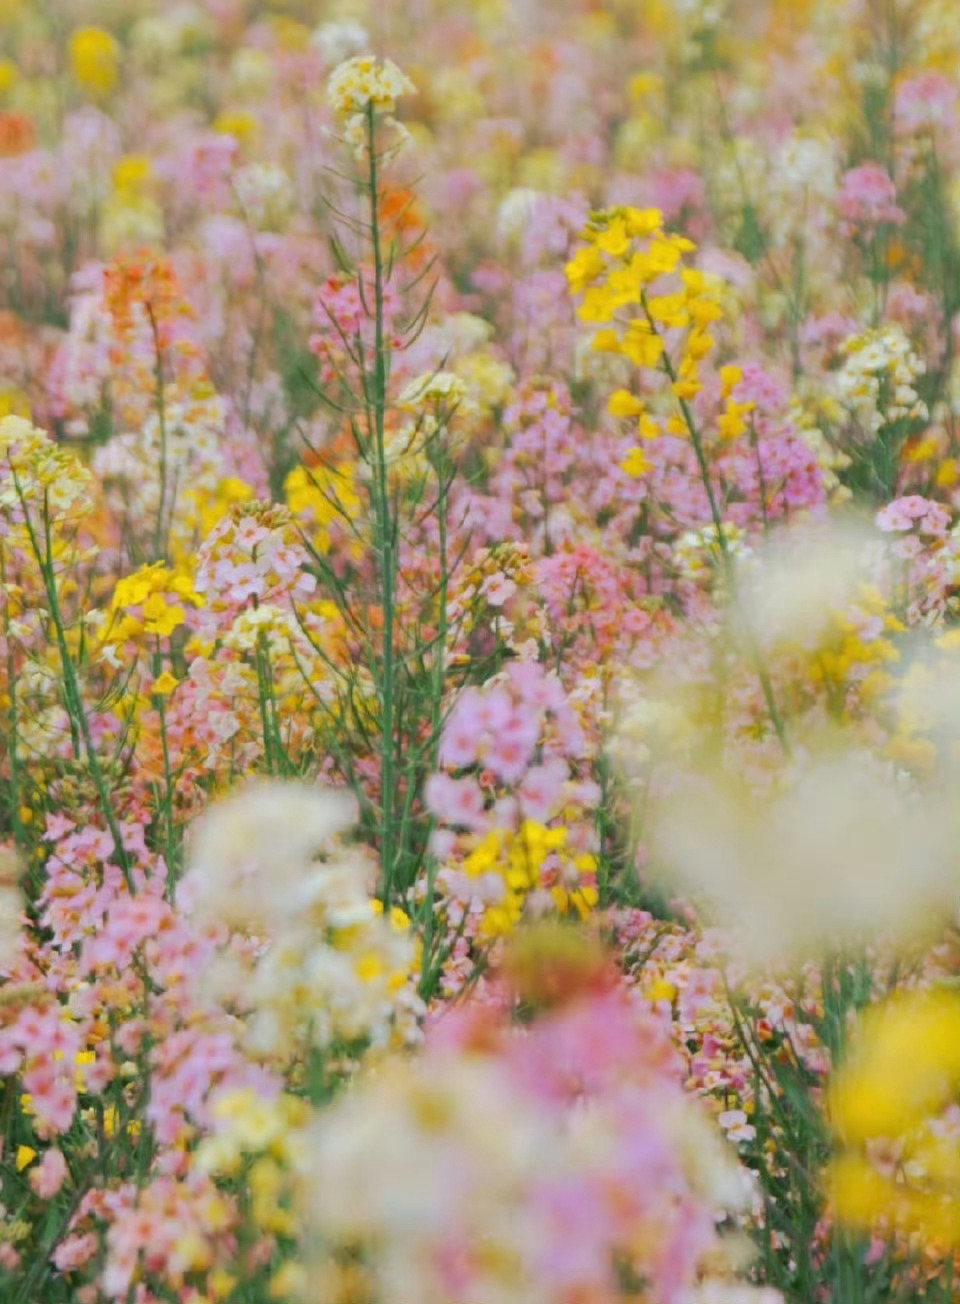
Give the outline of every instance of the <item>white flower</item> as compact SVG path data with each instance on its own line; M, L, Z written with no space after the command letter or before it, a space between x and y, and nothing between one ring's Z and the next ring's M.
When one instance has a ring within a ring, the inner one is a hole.
M324 22L313 31L310 41L311 45L319 51L328 65L338 64L365 50L369 44L369 35L360 23L349 19Z
M316 860L356 819L356 805L351 796L338 790L313 788L301 783L257 779L245 784L209 808L191 828L185 880L196 914L233 926L261 928L269 934L284 918L302 909L316 875L330 871Z
M692 786L676 790L657 809L653 841L656 858L679 888L705 898L721 924L731 929L738 952L761 963L810 959L830 944L855 944L885 935L911 938L949 918L956 904L955 849L960 839L960 808L951 794L915 791L896 772L865 753L837 744L816 756L798 759L778 791L766 796L752 795L735 777L705 770Z
M464 401L466 394L466 386L463 380L453 372L438 371L423 374L417 377L408 384L397 398L397 405L404 410L413 411L424 406L432 400L441 402L448 407L458 406Z

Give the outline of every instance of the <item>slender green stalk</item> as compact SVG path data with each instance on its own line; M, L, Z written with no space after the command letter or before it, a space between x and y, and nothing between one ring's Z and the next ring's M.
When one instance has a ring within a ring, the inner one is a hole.
M149 320L154 344L154 367L157 413L160 436L160 496L154 534L153 549L154 559L160 559L165 553L165 539L164 518L167 510L166 501L168 461L168 437L166 417L165 386L162 349L160 343L159 330L152 307L148 301L145 306Z
M677 400L693 446L716 534L728 587L732 595L735 585L735 569L708 463L700 431L687 400L678 395ZM777 702L771 678L752 630L746 620L741 618L741 628L750 658L758 677L768 714L781 747L787 757L792 753L784 719ZM664 349L662 360L663 370L672 384L676 385L677 375L668 351ZM647 320L654 333L658 333L644 296L642 303Z
M8 717L9 728L6 743L10 769L10 819L16 845L21 849L25 842L23 824L21 817L21 780L18 738L18 712L16 664L10 630L9 608L5 605L6 664L9 702ZM0 547L0 583L6 585L5 551Z
M378 566L379 595L383 617L383 639L379 663L381 790L380 815L380 841L384 908L389 908L394 890L397 861L395 818L395 679L396 673L394 639L396 579L395 532L389 489L385 444L385 418L387 403L387 363L384 333L384 267L380 228L378 159L375 138L375 111L372 101L367 106L368 175L370 215L369 227L374 271L374 292L373 315L374 327L373 392L367 392L367 417L373 457L375 536Z
M48 496L44 491L43 514L45 549L41 548L19 481L15 475L14 481L24 514L25 525L34 555L39 565L56 634L64 682L64 692L75 752L78 759L81 753L78 739L82 736L84 750L102 810L114 843L114 854L129 891L134 892L131 860L125 848L103 771L97 754L68 643L56 582L53 560L52 536Z

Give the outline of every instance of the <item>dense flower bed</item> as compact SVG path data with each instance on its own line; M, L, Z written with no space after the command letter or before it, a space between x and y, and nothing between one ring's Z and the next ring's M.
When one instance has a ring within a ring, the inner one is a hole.
M960 1300L960 148L960 11L951 0L608 0L0 0L0 1299L16 1304L615 1304L866 1304Z

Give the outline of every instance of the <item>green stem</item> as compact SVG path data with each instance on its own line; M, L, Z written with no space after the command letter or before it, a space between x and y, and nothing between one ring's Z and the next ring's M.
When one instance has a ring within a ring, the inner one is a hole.
M153 555L156 560L164 555L164 518L166 510L166 499L168 456L168 446L163 365L163 356L160 344L159 330L151 304L147 301L146 308L153 336L155 359L154 367L158 421L161 441L159 473L160 477L160 494L154 536Z
M677 400L694 449L702 481L707 497L720 551L729 592L733 594L735 586L735 567L724 527L722 515L713 485L700 431L687 400L677 395ZM742 631L749 656L759 680L767 711L781 747L787 757L792 754L784 720L777 703L772 681L752 629L746 620L741 619ZM673 386L677 381L677 373L665 348L662 358L663 370ZM642 302L647 321L654 333L658 334L644 295Z
M44 490L43 515L46 552L41 549L19 481L15 476L15 485L24 514L24 520L32 548L41 572L56 633L64 681L64 690L76 757L80 756L78 736L82 736L83 746L103 813L114 843L114 856L121 870L128 890L133 894L132 862L123 844L119 827L96 750L69 648L54 574L52 539L48 495Z
M378 162L375 145L375 111L372 101L367 105L368 177L370 212L370 233L374 270L374 357L373 394L367 396L368 431L373 435L374 505L379 588L383 612L383 638L379 669L379 690L381 710L380 743L381 764L380 841L384 909L389 909L393 892L396 863L394 816L395 756L395 663L394 640L396 570L394 521L391 509L385 446L385 417L387 397L387 361L384 334L384 268L379 221Z
M8 694L10 701L8 713L9 728L7 749L10 765L10 819L16 845L22 849L25 844L24 830L20 812L21 804L21 788L18 731L17 674L10 630L9 606L5 606L5 627ZM6 570L4 549L0 548L0 582L6 588Z

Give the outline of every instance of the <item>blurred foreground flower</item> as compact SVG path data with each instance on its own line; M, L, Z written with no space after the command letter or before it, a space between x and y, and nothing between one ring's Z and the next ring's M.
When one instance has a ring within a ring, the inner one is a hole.
M829 1100L831 1122L845 1148L834 1161L830 1175L831 1203L837 1221L864 1230L918 1234L932 1249L960 1248L960 993L940 990L902 995L867 1012L850 1055L833 1080Z
M0 848L0 971L7 969L14 958L21 935L23 902L20 887L20 863L15 853L7 848Z
M258 1056L285 1061L308 1048L326 1050L335 1045L357 1052L369 1046L404 1045L416 1040L421 1009L415 990L417 951L406 917L398 910L385 919L379 902L371 896L373 864L360 848L345 846L339 839L356 821L355 803L348 794L292 782L256 780L209 807L193 829L179 902L201 922L225 926L235 935L226 937L207 977L207 990L250 1012L247 1045Z
M445 1012L421 1057L391 1063L362 1080L317 1118L302 1147L308 1230L315 1247L309 1285L333 1304L368 1297L390 1304L416 1299L431 1304L453 1300L549 1304L577 1298L612 1302L638 1296L667 1304L713 1299L758 1299L730 1278L742 1247L716 1230L726 1211L742 1209L750 1196L750 1180L679 1084L678 1062L661 1024L603 972L602 958L589 948L577 957L578 937L555 925L530 947L524 944L509 972L526 993L532 955L553 970L539 1015L528 1029L516 1029L492 1006Z
M720 769L703 771L663 801L656 812L653 842L656 863L679 889L706 898L720 923L731 928L744 954L762 964L783 960L801 960L830 946L872 941L883 934L906 940L940 926L955 911L957 900L957 848L960 843L960 810L953 792L915 790L890 767L838 738L836 743L785 768L781 783L770 795L752 793L741 780Z

